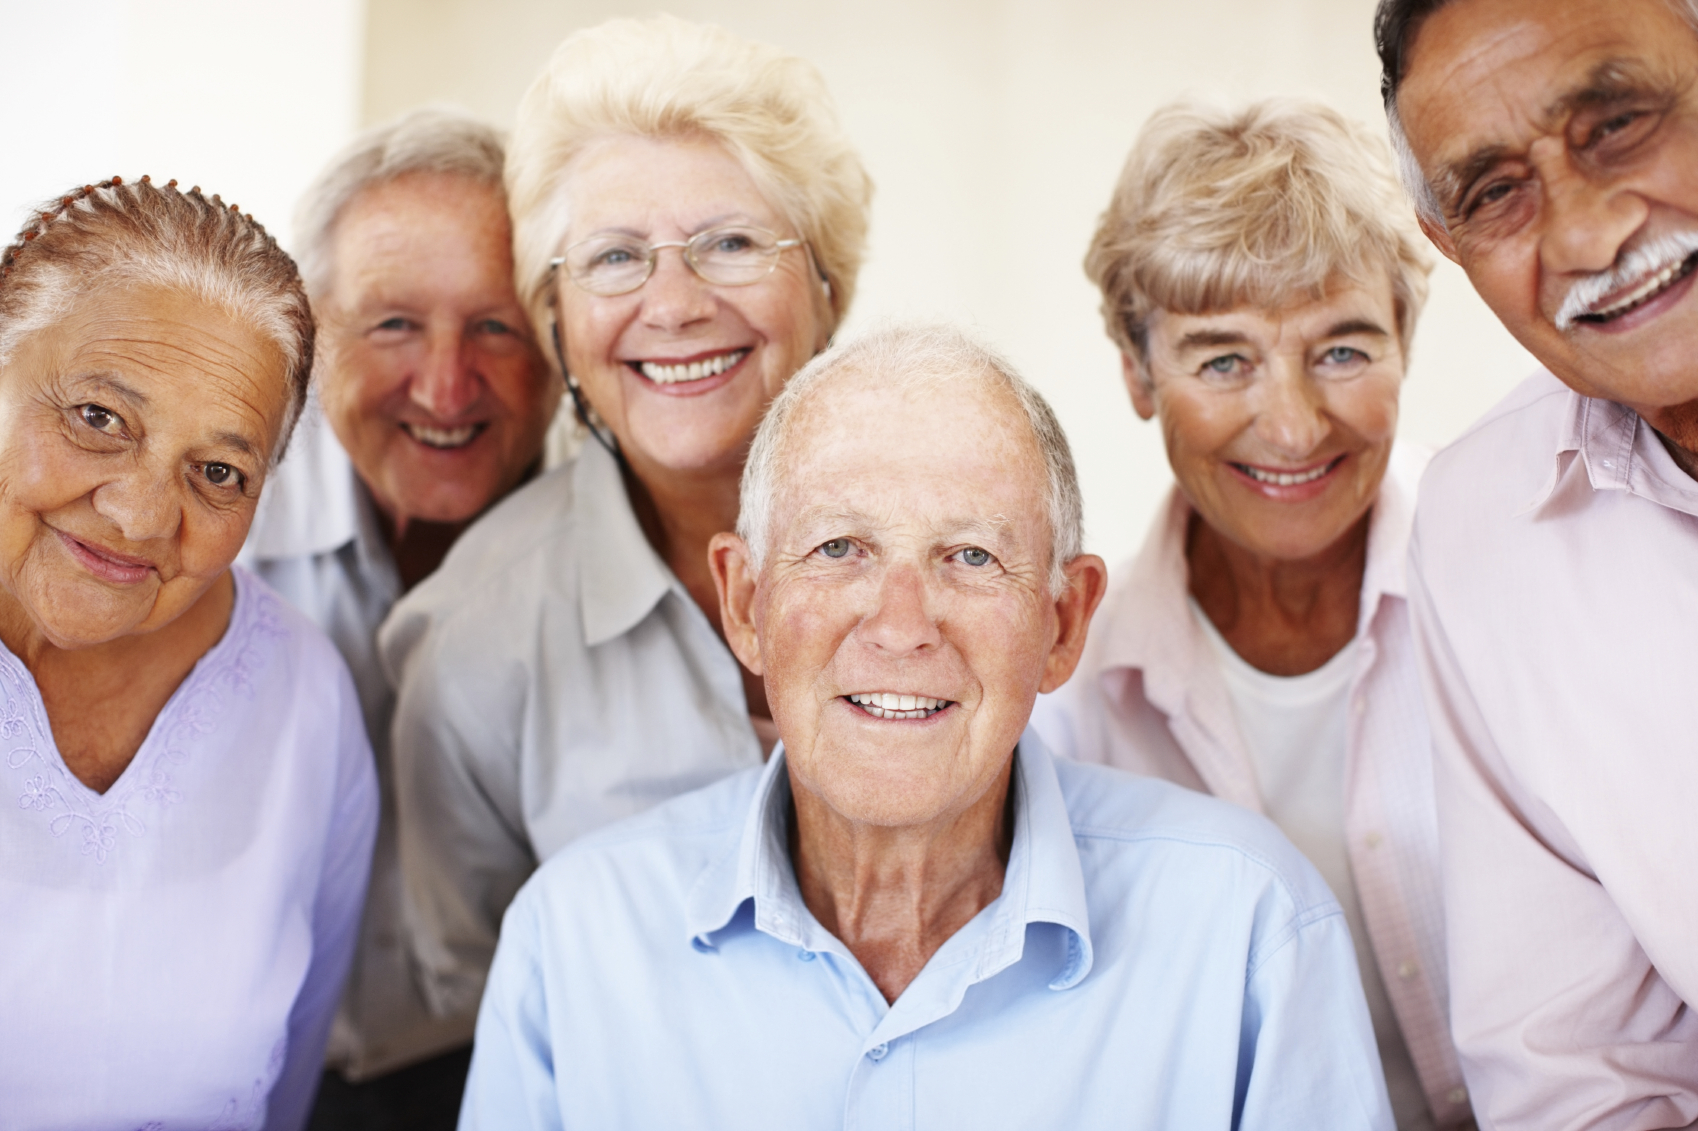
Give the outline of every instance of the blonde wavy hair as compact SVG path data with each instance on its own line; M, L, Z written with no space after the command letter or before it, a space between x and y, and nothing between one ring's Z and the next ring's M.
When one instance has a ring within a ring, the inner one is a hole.
M1406 352L1426 296L1432 264L1383 140L1322 104L1269 99L1231 112L1180 102L1159 110L1141 130L1090 245L1083 267L1103 295L1101 308L1108 334L1126 354L1144 361L1148 319L1156 309L1195 315L1251 305L1274 309L1320 299L1339 278L1366 283L1385 270L1391 281L1400 340Z
M822 77L810 63L777 47L740 38L719 28L659 15L642 19L614 19L574 34L561 43L522 100L509 145L506 172L514 229L517 291L539 330L549 324L554 294L549 264L562 250L570 220L564 187L573 159L592 142L612 135L672 140L705 137L716 140L741 162L768 201L781 211L806 242L828 286L834 325L849 309L865 247L872 183L841 125Z

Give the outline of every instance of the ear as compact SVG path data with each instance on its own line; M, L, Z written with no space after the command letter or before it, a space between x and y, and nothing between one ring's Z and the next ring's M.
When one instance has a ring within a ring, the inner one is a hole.
M1135 410L1140 418L1147 421L1155 415L1156 407L1153 396L1153 388L1148 376L1147 369L1131 353L1122 352L1121 357L1123 377Z
M1039 690L1047 693L1060 687L1071 677L1081 657L1091 619L1106 592L1107 570L1103 559L1097 555L1085 554L1075 558L1064 567L1066 586L1054 601L1058 622L1057 637L1047 658Z
M722 627L728 644L736 658L751 672L757 675L763 674L760 646L753 613L757 583L748 549L742 539L733 533L721 532L713 535L708 549L709 563L719 600Z
M1431 243L1448 259L1454 263L1460 263L1455 245L1448 230L1441 225L1434 223L1424 216L1417 215L1418 224Z

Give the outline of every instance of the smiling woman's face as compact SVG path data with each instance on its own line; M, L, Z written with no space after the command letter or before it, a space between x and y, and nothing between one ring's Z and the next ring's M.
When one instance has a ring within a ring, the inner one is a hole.
M1138 413L1146 419L1159 415L1170 464L1184 494L1212 529L1251 553L1277 560L1302 561L1322 553L1350 530L1372 505L1385 472L1394 438L1404 366L1391 285L1384 277L1371 286L1338 284L1322 300L1279 311L1248 307L1213 314L1187 315L1158 311L1148 323L1147 380L1129 358L1126 377Z
M688 267L679 248L662 249L653 274L639 290L617 296L590 295L558 271L556 296L567 366L640 475L738 473L760 415L789 378L825 345L830 333L829 303L805 248L783 251L771 276L748 286L707 284ZM572 221L562 248L599 233L620 233L654 244L680 241L727 224L753 225L787 240L801 235L762 195L744 167L715 141L615 137L600 141L577 158L565 184Z
M289 400L284 356L270 341L201 300L170 289L137 288L94 292L51 326L22 341L0 372L0 585L46 639L60 648L84 647L161 628L192 606L230 566L246 536Z

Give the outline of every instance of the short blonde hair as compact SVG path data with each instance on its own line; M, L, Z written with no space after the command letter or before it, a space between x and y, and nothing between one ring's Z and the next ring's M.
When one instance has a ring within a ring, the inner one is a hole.
M797 228L829 285L833 319L839 323L850 306L865 245L872 183L840 124L821 74L807 61L771 45L745 40L721 29L666 16L612 20L574 34L561 43L522 100L509 147L507 181L514 223L516 290L539 328L547 325L553 300L550 260L561 252L570 220L563 186L571 161L592 142L612 135L663 139L707 137L720 143L741 162L768 200Z
M1365 283L1383 269L1390 277L1401 343L1406 351L1427 292L1431 263L1382 139L1327 107L1312 103L1268 99L1232 113L1180 102L1159 110L1141 130L1085 258L1085 271L1103 294L1102 311L1109 336L1126 352L1144 361L1148 318L1156 309L1194 315L1252 305L1275 309L1324 297L1328 285L1342 277Z

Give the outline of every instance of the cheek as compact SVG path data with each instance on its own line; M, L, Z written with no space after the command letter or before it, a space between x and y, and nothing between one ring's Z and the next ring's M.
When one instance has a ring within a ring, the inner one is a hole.
M1401 381L1397 375L1379 373L1331 390L1328 399L1328 413L1370 446L1389 445L1395 437L1398 418Z
M256 500L244 500L238 507L213 510L193 501L186 507L179 535L179 561L183 575L203 583L217 577L235 560L247 536L257 504Z
M1207 396L1197 393L1172 393L1158 390L1156 403L1169 460L1176 469L1214 462L1218 453L1251 424L1251 417L1241 397Z

